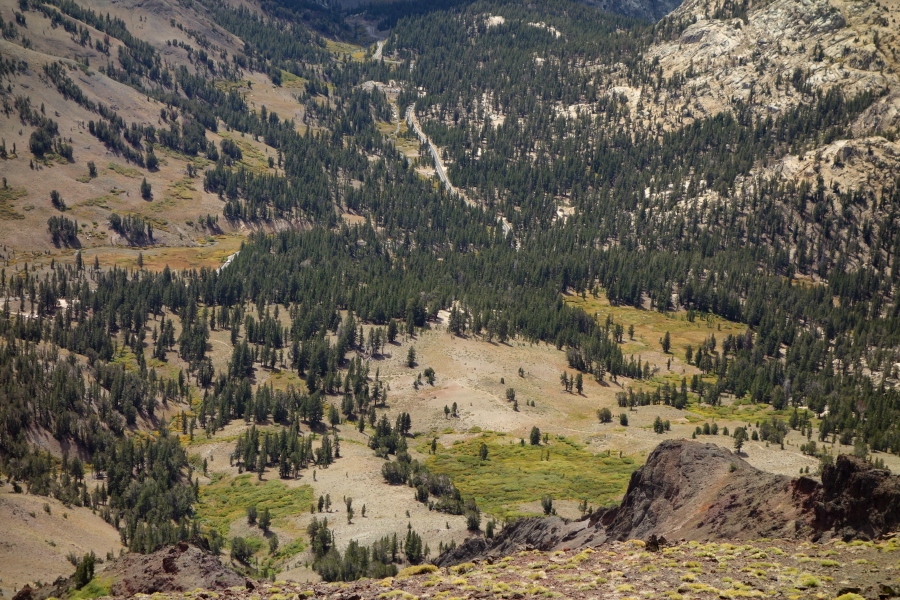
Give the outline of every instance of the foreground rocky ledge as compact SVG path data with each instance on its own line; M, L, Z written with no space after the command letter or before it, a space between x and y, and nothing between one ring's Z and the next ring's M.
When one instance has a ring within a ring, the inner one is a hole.
M620 600L635 598L703 599L768 598L804 599L885 600L900 594L900 535L876 541L832 542L822 544L794 541L766 540L738 543L719 542L713 543L683 542L651 552L643 541L613 542L599 548L550 552L526 550L495 560L439 568L432 565L410 567L396 577L382 580L364 580L340 584L309 584L253 582L216 591L198 590L149 594L133 594L128 597L159 599L298 600L305 598L327 598L331 600L422 599L441 600L499 598L516 600L528 598L551 597L580 599L597 598Z

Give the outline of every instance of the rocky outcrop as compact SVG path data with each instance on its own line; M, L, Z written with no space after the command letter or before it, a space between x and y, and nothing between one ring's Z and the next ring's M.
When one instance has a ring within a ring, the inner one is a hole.
M714 445L680 440L665 441L652 452L644 466L634 473L621 506L600 522L609 538L614 540L645 539L651 535L698 540L771 538L854 539L873 539L900 528L900 477L875 468L860 459L843 455L823 470L821 483L809 478L792 479L759 471L728 450Z
M548 551L563 548L575 548L597 543L606 539L604 533L589 525L588 521L569 522L554 515L553 517L537 517L520 519L505 528L492 540L481 538L473 538L458 547L448 551L438 557L433 563L438 566L449 566L479 558L494 559L509 555L521 549Z
M802 511L795 500L790 478L759 471L731 451L712 444L704 444L682 440L670 440L662 443L651 453L645 465L633 474L621 506L606 523L606 532L610 539L623 540L634 538L645 539L651 535L698 540L721 539L747 539L765 537L792 537L807 527Z
M843 455L838 457L834 465L826 467L822 474L822 485L812 497L814 501L812 526L824 536L839 536L845 540L856 539L873 539L900 527L900 477L891 475L888 471L876 469L858 458Z
M508 526L494 540L474 539L440 556L434 564L446 566L476 559L507 556L521 549L560 550L592 546L607 542L657 538L705 541L771 538L820 540L838 537L844 540L876 538L900 528L900 478L852 457L840 456L834 465L824 470L821 483L806 477L795 479L760 471L729 450L715 445L682 440L668 440L659 445L649 456L644 466L634 472L621 505L576 522L567 522L556 517L523 519Z
M684 77L684 84L673 91L642 97L642 111L635 112L634 117L643 117L648 125L675 127L725 111L732 111L738 101L761 118L782 114L794 107L811 101L814 93L837 87L849 98L861 93L889 89L888 96L878 101L855 129L868 135L893 132L898 125L897 90L900 83L898 79L896 26L891 24L877 4L839 0L751 0L742 4L743 10L718 10L718 5L707 0L685 0L667 19L680 33L654 43L643 55L646 61L657 61L665 77Z
M568 526L563 520L557 517L542 518L536 517L521 519L503 529L495 539L473 538L461 545L440 555L434 564L441 567L462 563L478 557L490 558L494 556L501 556L521 548L531 548L545 550L552 548L560 538L560 532Z
M109 566L103 573L103 577L112 579L111 593L116 596L132 596L136 594L151 594L159 592L175 592L188 591L200 588L213 590L245 585L248 581L223 564L218 557L195 545L182 542L147 555L129 554Z

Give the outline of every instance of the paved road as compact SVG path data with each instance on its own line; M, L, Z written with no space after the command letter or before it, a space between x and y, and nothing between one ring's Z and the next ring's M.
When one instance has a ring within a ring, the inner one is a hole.
M229 266L234 259L239 253L240 252L235 252L227 258L225 262L218 268L216 270L217 273L221 273L225 268Z
M379 34L373 25L366 25L366 29L369 35L379 41L383 41L387 39L387 34Z
M440 180L451 194L462 197L467 204L474 206L475 204L456 189L449 180L447 175L445 166L436 147L427 135L422 130L414 111L414 105L410 105L406 111L406 120L417 136L421 143L426 144L433 158L437 175Z
M470 206L476 206L476 203L457 190L449 180L446 170L437 148L434 144L421 128L414 111L414 105L409 105L406 111L406 119L421 143L426 144L434 161L436 174L447 190L453 195L460 197ZM513 231L511 225L505 217L501 215L498 219L506 237Z

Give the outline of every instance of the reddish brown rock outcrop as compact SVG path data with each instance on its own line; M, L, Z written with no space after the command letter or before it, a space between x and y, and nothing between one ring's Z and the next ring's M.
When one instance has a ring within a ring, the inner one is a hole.
M175 545L166 547L147 555L129 554L109 566L103 573L103 577L112 579L111 593L116 596L132 596L137 593L150 594L158 592L173 592L188 591L200 588L213 590L245 585L247 580L222 564L219 558L194 545L183 542Z

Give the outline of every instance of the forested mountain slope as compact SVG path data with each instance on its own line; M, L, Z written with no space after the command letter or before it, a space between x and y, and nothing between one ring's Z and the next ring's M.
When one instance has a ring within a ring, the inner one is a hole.
M373 2L362 2L358 0L336 0L342 8L352 9L363 7L367 14L378 19L380 27L385 29L392 28L400 18L414 14L421 14L449 9L455 7L463 7L473 0L443 0L427 2L419 0L377 0ZM675 10L681 4L681 0L579 0L583 4L606 11L651 22L656 22Z
M407 78L424 92L416 102L426 128L447 156L452 182L508 218L528 246L535 231L554 231L554 244L575 244L585 254L579 268L587 272L580 289L590 290L596 277L613 300L665 310L681 306L731 315L761 328L753 360L720 360L712 369L749 379L719 391L753 392L757 399L787 398L792 392L823 399L836 381L822 387L790 367L796 358L807 363L812 350L819 373L844 372L837 380L854 377L838 355L851 346L865 346L862 320L850 339L836 345L824 341L837 331L827 314L863 308L868 317L888 318L870 332L883 342L896 327L884 302L893 297L897 224L895 47L885 43L868 50L866 39L895 40L887 24L893 13L879 6L735 5L703 6L707 20L699 20L696 5L686 5L649 33L608 20L608 36L590 35L591 26L573 10L550 17L542 8L472 6L439 29L426 20L399 27L388 46L398 57L417 61ZM771 44L721 44L717 60L698 61L698 48L710 53L714 43L703 40L721 30L725 23L733 23L740 39L749 31L785 32L797 50L783 57ZM863 386L873 385L869 370L893 377L895 361L882 352L896 342L878 343L862 353L855 369ZM756 69L774 82L741 83L742 68ZM780 299L796 294L808 296L783 313ZM845 40L839 56L820 56L836 39ZM695 109L706 98L724 99L717 108ZM443 52L463 57L449 68L441 63ZM808 61L798 58L800 50L814 53ZM727 92L714 95L714 84Z
M379 459L379 485L417 499L414 509L461 535L481 528L480 503L424 464L441 431L433 425L430 450L418 440L406 406L447 422L465 407L428 405L415 393L434 382L434 370L418 364L413 343L437 322L455 337L490 349L548 344L565 355L564 391L581 395L585 378L609 392L623 410L655 404L688 423L687 407L710 414L726 403L766 406L765 418L732 424L734 434L778 446L792 430L807 437L802 451L830 463L834 446L900 454L900 299L896 289L899 215L896 3L691 1L655 25L564 0L537 3L494 0L404 16L378 51L348 44L365 33L330 11L276 2L1 0L0 83L3 187L0 191L0 468L13 487L94 510L132 551L145 552L196 534L258 574L270 575L300 555L326 580L390 575L402 561L419 562L430 549L398 508L391 518L406 546L404 558L387 531L374 530L363 541L335 538L333 522L298 524L284 505L272 505L281 534L245 542L244 506L222 508L210 495L239 496L251 470L306 512L313 509L315 472L337 462L347 438ZM604 299L611 307L710 324L704 341L670 347L668 332L642 349L620 321L581 308ZM447 191L428 175L429 155L402 121L407 110L418 119L464 199ZM534 426L543 415L530 398L529 424L514 432L538 448L553 443ZM408 404L391 405L400 381L382 379L380 365L401 367L401 348ZM500 376L503 411L521 413L514 389ZM343 494L349 528L355 513L346 487ZM432 549L446 539L432 526Z

